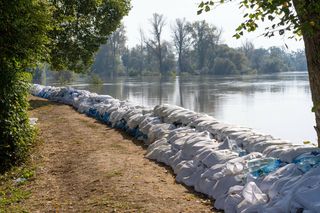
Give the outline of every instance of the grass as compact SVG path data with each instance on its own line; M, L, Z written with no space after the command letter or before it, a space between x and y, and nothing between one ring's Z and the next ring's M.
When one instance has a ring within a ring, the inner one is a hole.
M35 179L35 172L36 168L35 163L31 156L37 149L42 142L38 138L39 131L36 127L35 132L35 139L32 147L29 151L29 155L26 159L24 163L18 166L13 167L9 170L2 174L0 174L0 213L12 212L16 213L23 212L23 213L28 212L23 207L23 205L18 205L30 196L31 192L24 186Z
M107 195L103 198L91 198L93 199L89 201L90 205L97 207L98 206L103 206L112 209L111 213L112 212L146 212L144 211L143 210L144 206L141 203L137 202L124 200L120 197L110 197ZM92 209L85 209L84 212L92 212Z
M112 170L114 171L107 172L106 177L106 178L110 179L111 178L121 176L123 175L123 172L118 170Z
M30 196L30 191L26 190L23 186L30 181L34 179L35 172L35 168L28 164L26 164L21 166L12 168L11 170L1 175L0 176L0 213L9 212L28 212L19 205L15 205L26 199Z
M122 150L126 148L121 145L116 143L112 144L111 143L110 147L116 150Z

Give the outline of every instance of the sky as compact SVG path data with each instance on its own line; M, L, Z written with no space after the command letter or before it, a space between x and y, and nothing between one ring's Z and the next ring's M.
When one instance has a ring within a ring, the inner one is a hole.
M239 47L247 40L253 42L256 48L262 47L267 48L271 46L276 46L283 47L287 45L289 50L303 49L304 47L303 41L296 41L293 39L287 39L284 37L279 35L271 38L264 38L261 34L263 33L263 29L269 25L263 23L259 24L259 31L252 33L247 33L240 39L236 39L232 37L234 34L237 27L241 22L244 11L238 8L237 0L235 3L227 3L218 7L211 11L200 15L196 14L199 0L131 0L132 8L128 16L124 18L124 25L125 23L128 39L128 46L132 47L139 43L140 37L139 29L141 28L146 36L147 38L150 31L150 19L153 13L163 14L166 18L166 26L162 37L166 40L171 41L172 38L171 27L174 23L175 19L180 18L186 18L186 20L191 22L199 20L205 20L209 23L223 29L222 38L222 42L227 44L232 47Z

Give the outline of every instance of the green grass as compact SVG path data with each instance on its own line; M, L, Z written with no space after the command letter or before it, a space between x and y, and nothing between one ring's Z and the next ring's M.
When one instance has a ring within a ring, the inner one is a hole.
M127 149L125 147L117 143L114 143L110 145L110 147L116 150L122 150Z
M123 175L123 172L118 170L112 170L114 171L107 172L106 177L107 178L109 179L110 178L121 176Z
M32 161L30 156L37 148L43 142L38 139L37 136L39 133L38 127L35 130L35 138L31 148L26 159L24 163L23 163L18 166L13 167L9 170L4 173L0 174L0 213L12 213L10 212L19 213L25 213L27 212L20 203L29 197L31 193L28 189L24 186L29 183L35 179L35 173L36 167L35 162Z
M1 175L0 176L0 213L11 212L27 212L21 205L17 205L21 202L26 199L30 196L30 191L23 188L23 185L34 179L34 168L27 165L21 165L23 166L13 168L9 171ZM16 182L19 177L23 181Z
M94 207L106 207L110 209L113 209L113 212L146 212L144 211L143 210L144 206L141 203L123 200L121 197L109 197L107 194L106 197L102 198L101 197L97 198L94 198L94 197L87 203L90 205ZM95 212L91 209L85 209L84 212Z

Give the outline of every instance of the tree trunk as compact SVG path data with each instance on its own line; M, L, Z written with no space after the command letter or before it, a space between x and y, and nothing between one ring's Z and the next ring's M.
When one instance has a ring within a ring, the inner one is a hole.
M182 52L180 47L180 49L178 58L179 70L178 69L179 73L182 73L183 72L182 63Z
M320 33L319 28L320 27L316 26L312 33L308 32L302 32L305 46L305 50L306 54L309 79L313 105L313 111L315 112L316 126L314 126L315 130L316 130L318 143L318 147L320 147ZM315 6L317 3L309 1L299 0L293 0L293 4L296 11L301 24L308 24L312 20L318 20L319 16L317 12L307 12L304 8Z
M114 44L113 48L113 52L112 55L113 53L112 64L112 68L113 78L117 76L116 67L115 67L116 53L116 48Z
M163 74L163 67L162 52L162 48L163 47L159 46L159 54L158 52L159 56L159 65L160 73Z
M310 85L311 92L313 104L313 108L315 113L316 123L315 129L317 133L318 141L318 145L320 148L320 32L317 32L312 35L304 35L304 39L307 61L308 69Z

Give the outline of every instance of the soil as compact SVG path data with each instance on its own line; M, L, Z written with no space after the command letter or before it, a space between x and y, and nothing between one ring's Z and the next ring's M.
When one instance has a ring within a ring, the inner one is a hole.
M141 142L134 140L122 132L111 128L95 120L77 112L69 106L52 102L36 97L30 97L30 117L35 117L39 119L37 125L39 129L38 137L42 142L37 152L33 156L36 162L36 171L34 180L23 186L32 193L29 198L21 203L25 209L31 212L213 212L212 202L204 196L195 192L190 188L175 182L175 177L170 168L145 158L146 149Z

